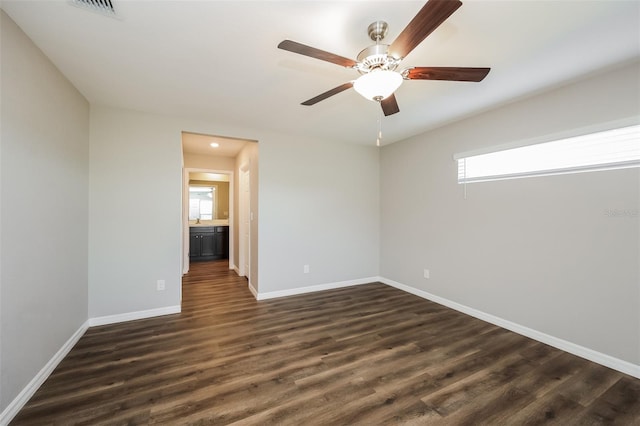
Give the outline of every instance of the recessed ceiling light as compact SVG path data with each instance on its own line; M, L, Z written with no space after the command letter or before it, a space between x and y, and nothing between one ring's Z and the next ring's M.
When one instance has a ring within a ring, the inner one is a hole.
M219 144L215 142L214 142L209 145L214 148L220 147L219 146Z

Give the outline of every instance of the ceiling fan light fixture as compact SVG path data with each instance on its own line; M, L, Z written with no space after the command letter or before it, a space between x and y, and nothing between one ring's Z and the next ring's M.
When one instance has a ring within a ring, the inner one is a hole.
M395 92L402 83L403 79L400 73L394 71L384 70L374 70L359 77L353 84L354 89L365 98L369 100L378 101L378 102L386 98Z

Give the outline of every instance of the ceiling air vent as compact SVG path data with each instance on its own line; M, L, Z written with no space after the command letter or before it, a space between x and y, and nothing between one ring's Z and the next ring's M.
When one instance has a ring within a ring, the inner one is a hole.
M113 17L117 16L114 8L112 0L71 0L71 3L76 6L96 12L100 13L107 16Z

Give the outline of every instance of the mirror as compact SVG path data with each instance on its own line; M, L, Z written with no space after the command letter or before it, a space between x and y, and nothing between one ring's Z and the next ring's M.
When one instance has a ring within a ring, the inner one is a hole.
M213 220L214 216L214 206L216 203L217 188L214 186L201 186L189 185L189 220L195 220L199 221L204 220Z
M197 180L191 179L189 182L189 221L197 221L226 220L229 218L229 182L223 181Z

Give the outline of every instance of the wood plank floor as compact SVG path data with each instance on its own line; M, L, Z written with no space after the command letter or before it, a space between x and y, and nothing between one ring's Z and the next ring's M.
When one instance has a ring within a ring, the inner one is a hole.
M566 425L640 425L640 380L593 363L385 285L373 284L258 302L249 293L245 280L230 272L226 262L193 263L191 272L184 279L183 313L175 315L90 328L14 420L11 425L222 425L227 424L250 425L528 425L543 424Z

